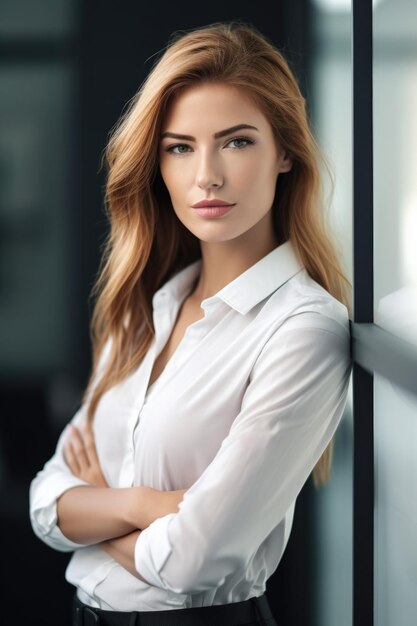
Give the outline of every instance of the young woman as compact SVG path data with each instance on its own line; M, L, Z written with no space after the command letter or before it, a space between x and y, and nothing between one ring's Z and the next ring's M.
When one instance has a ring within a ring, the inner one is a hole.
M73 553L65 579L76 587L73 623L128 624L276 624L265 597L266 583L279 564L289 538L296 499L311 472L316 486L325 482L329 474L333 439L345 406L350 375L349 284L342 274L335 247L326 231L321 193L319 151L308 126L304 101L292 72L278 50L252 25L237 21L213 24L175 37L150 73L111 136L107 150L108 175L106 193L110 232L94 293L97 297L92 322L93 368L81 406L60 436L55 453L33 480L30 489L30 514L34 532L50 547Z

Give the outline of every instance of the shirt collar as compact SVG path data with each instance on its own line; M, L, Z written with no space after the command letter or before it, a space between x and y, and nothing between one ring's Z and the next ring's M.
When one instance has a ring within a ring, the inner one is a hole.
M204 299L200 306L205 309L218 301L219 299L243 315L247 313L255 306L302 269L303 265L297 256L291 241L287 241L279 245L246 270L211 297ZM190 290L194 281L199 274L202 262L200 258L179 271L164 284L154 295L153 302L155 308L169 303L170 298L177 300L183 299Z

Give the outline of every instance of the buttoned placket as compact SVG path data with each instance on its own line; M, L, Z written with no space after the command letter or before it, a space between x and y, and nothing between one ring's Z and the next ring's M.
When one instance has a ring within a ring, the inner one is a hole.
M167 340L167 336L169 331L169 320L165 322L164 318L169 317L171 313L169 307L161 305L166 296L166 292L162 291L154 295L153 302L154 311L153 317L155 332L155 336L145 357L144 361L139 367L138 372L134 374L130 382L132 390L132 409L129 416L126 431L126 444L127 452L123 460L119 478L119 487L132 487L134 483L134 467L135 447L134 443L135 431L140 423L141 415L144 404L145 395L149 380L157 353L162 342ZM136 388L139 390L137 394L135 392Z
M136 429L140 427L140 422L146 398L146 391L156 357L168 340L169 336L181 305L179 301L169 299L169 294L165 291L156 293L153 300L154 310L153 316L155 332L155 337L145 358L144 367L139 369L141 373L140 390L138 396L134 398L131 413L128 420L127 431L127 453L123 461L119 479L119 487L131 487L134 483L135 453L135 437ZM190 340L196 342L204 331L204 324L206 317L206 312L204 317L198 320L186 328L183 338L158 379L156 383L164 382L175 366L181 366L181 356L187 352ZM135 387L139 382L136 376L132 376L131 384ZM209 308L210 302L202 308Z

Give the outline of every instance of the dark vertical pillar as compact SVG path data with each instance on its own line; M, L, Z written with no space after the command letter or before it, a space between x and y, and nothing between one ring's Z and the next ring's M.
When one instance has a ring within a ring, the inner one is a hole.
M372 323L374 306L373 279L373 160L372 61L372 0L353 0L353 195L354 323ZM373 626L374 511L374 487L373 374L365 370L355 361L353 368L354 461L353 466L354 503L353 510L353 626Z

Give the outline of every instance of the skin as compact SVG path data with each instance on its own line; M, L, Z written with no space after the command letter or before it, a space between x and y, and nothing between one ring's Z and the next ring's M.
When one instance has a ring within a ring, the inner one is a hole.
M80 429L70 423L70 433L64 445L64 459L74 475L89 483L94 490L94 497L90 498L93 490L86 486L75 487L64 493L58 501L58 516L62 532L69 538L79 543L96 543L103 539L114 538L134 529L145 529L156 519L176 510L186 490L162 491L144 486L129 488L110 488L102 472L95 444L93 429L89 423L84 423ZM77 498L77 507L71 517L71 506L73 498ZM108 502L111 493L114 506L105 511ZM102 527L99 527L96 518L100 519Z
M222 82L192 86L181 92L170 102L162 127L162 135L166 132L193 136L195 141L166 137L161 140L159 148L160 173L169 193L173 208L178 218L200 241L202 256L201 274L191 297L197 303L211 296L255 263L278 245L272 226L272 207L278 175L290 171L293 161L275 140L270 123L245 92ZM214 198L236 204L228 214L216 219L200 217L191 206L201 200ZM218 132L242 124L249 124L259 130L242 129L217 139L212 136ZM246 137L251 143L238 137Z
M143 581L147 582L134 567L134 547L139 534L156 519L169 513L176 512L186 490L162 491L146 487L120 488L110 488L103 474L96 448L93 430L90 424L84 423L80 429L71 424L70 431L64 446L64 458L72 473L92 485L72 488L63 493L57 503L58 526L66 537L80 544L98 544L132 574Z
M244 91L222 83L193 85L180 92L171 101L163 120L159 149L159 168L177 217L200 241L202 257L201 273L185 303L190 308L199 308L202 300L210 297L275 248L279 244L273 231L272 208L278 176L292 168L292 159L275 140L270 123ZM101 470L91 427L87 426L83 433L73 428L64 451L66 461L72 472L90 483L91 487L76 487L65 492L58 501L58 519L62 533L78 542L97 543L135 577L147 582L136 570L134 562L134 547L140 532L155 519L170 512L176 512L186 490L164 492L149 488L110 489ZM213 220L199 216L191 205L201 200L218 198L235 205L229 213ZM213 134L241 124L256 127L236 130L218 138ZM165 132L192 136L194 140L162 136Z

